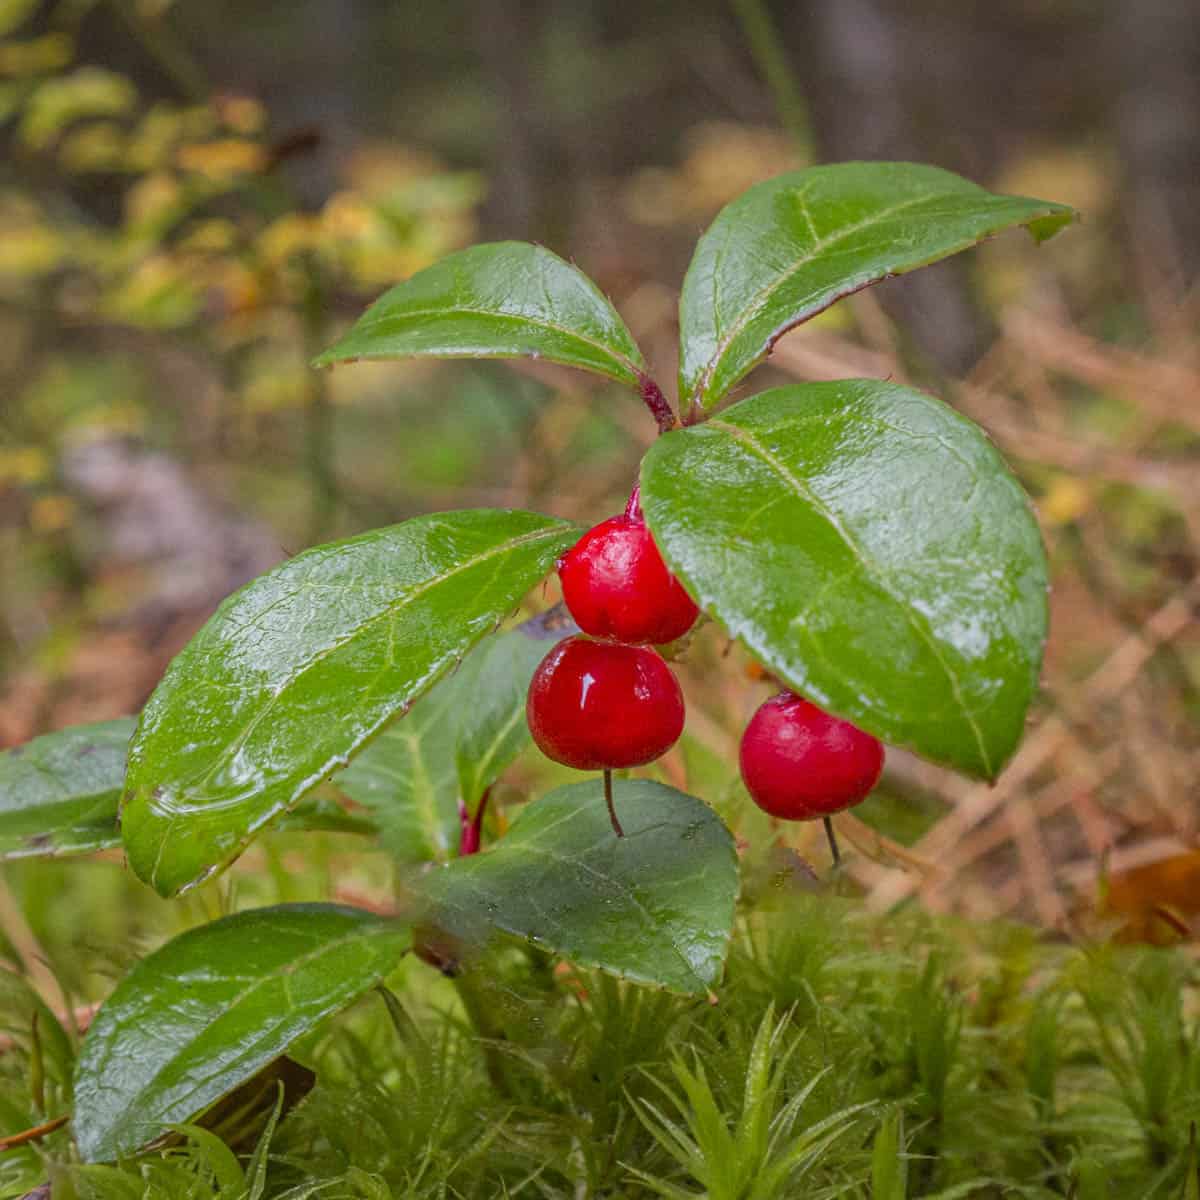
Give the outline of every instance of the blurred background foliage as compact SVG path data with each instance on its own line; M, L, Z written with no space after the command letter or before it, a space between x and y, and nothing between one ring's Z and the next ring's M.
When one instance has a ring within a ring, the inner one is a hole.
M918 897L930 909L1027 918L1058 931L1168 942L1192 937L1200 911L1200 469L1200 123L1200 9L1171 0L996 0L986 6L917 1L631 3L624 0L287 0L0 0L0 747L64 724L136 712L171 656L230 589L302 546L438 508L514 504L590 521L617 510L654 428L632 395L542 364L362 364L319 375L306 362L376 294L451 250L481 238L534 238L575 259L614 297L662 381L674 377L677 290L695 239L720 206L755 181L811 162L859 157L920 159L957 170L988 186L1076 204L1085 222L1041 249L1016 236L851 299L783 340L758 382L860 375L906 379L935 389L989 429L1035 498L1054 566L1053 627L1041 700L1024 748L996 789L976 787L896 751L878 793L841 827L853 847L846 882L883 913ZM229 880L169 910L122 875L116 860L7 867L0 928L16 960L46 954L81 1001L102 993L113 960L240 897L289 895L296 845L283 834L245 857ZM803 873L811 831L773 829L745 804L734 771L737 732L771 686L706 628L682 668L690 699L688 736L653 772L714 801L763 852L762 873ZM387 867L330 843L303 891L384 903ZM516 802L559 775L531 753L510 772L498 799Z

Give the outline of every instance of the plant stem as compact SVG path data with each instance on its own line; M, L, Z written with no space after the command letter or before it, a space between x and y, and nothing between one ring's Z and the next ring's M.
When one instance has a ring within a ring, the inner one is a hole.
M636 484L633 489L626 506L624 515L632 520L639 520L641 517L640 494L640 484Z
M657 423L660 435L676 428L678 422L674 411L659 387L649 375L641 374L639 378L639 394Z
M824 827L831 852L834 869L838 868L841 864L841 858L837 841L831 818L827 815L823 820Z
M732 5L752 54L771 94L782 124L799 146L806 149L811 145L810 124L806 107L795 75L781 47L781 42L765 0L732 0Z
M613 830L617 837L624 837L623 829L618 819L615 809L613 797L612 772L606 768L603 772L604 794Z
M459 804L460 836L459 857L475 854L480 848L482 823L491 792L490 785L483 793L479 800L473 818L469 813L465 805L460 799Z

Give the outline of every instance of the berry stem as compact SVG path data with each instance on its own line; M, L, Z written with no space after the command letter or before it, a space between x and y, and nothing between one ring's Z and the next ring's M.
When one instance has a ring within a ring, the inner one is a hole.
M841 858L839 848L831 818L826 815L823 819L824 827L831 853L834 869L838 868L841 863Z
M640 501L640 484L636 484L631 493L625 509L624 515L631 520L640 520L642 516Z
M640 395L656 422L660 435L674 429L678 423L675 413L659 387L649 375L639 373L638 382Z
M603 772L604 793L609 815L614 832L617 837L624 837L623 829L618 819L615 809L613 797L612 772L606 768Z

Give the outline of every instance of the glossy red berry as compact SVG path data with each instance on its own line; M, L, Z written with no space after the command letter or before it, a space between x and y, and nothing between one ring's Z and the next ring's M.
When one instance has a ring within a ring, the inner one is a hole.
M640 516L626 514L608 519L589 530L558 564L564 600L577 624L585 633L622 642L664 644L681 637L693 626L699 612L696 606L664 562L648 528Z
M776 817L793 820L817 819L849 807L864 799L878 781L884 761L883 746L877 739L848 722L828 714L810 702L788 691L767 700L755 713L744 732L740 749L740 770L749 793L759 807Z
M535 742L550 759L583 770L632 767L657 759L678 740L684 725L684 703L679 683L665 661L652 649L573 636L557 644L542 661L533 675L527 698L527 720Z

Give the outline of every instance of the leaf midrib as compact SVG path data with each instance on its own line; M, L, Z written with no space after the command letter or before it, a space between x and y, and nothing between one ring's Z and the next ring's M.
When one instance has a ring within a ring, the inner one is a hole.
M642 368L632 360L603 343L578 332L542 319L494 310L456 306L431 309L408 309L398 313L386 313L374 318L365 315L347 337L349 341L356 333L369 331L387 322L398 322L411 317L470 316L530 324L591 347L615 362L627 368L630 375L636 378L642 374ZM489 357L475 349L461 351L447 350L412 352L408 353L425 353L439 357ZM347 357L388 357L382 354L359 354ZM518 351L515 356L531 353L528 351Z
M431 859L435 861L446 861L447 848L440 844L441 827L438 818L436 790L432 773L424 755L421 731L397 730L406 745L409 762L410 774L407 785L418 815L418 825L426 839ZM397 777L397 783L403 785L406 781L401 777Z
M386 617L393 617L407 604L433 587L471 567L526 544L557 535L569 527L564 521L509 540L404 593L400 602L377 613L357 627L354 633L333 643L304 665L305 672L356 637L364 627ZM273 788L260 789L252 798L261 801L250 810L266 816L251 822L234 844L223 851L220 861L227 862L241 852L261 826L275 814L292 806L324 776L338 756L294 782L285 800L262 807L261 798ZM187 791L193 795L220 767L228 762L230 754L238 751L284 693L282 689L270 698L262 710L253 717L231 748L201 776L188 785ZM150 883L158 890L159 871L178 822L190 813L202 810L207 806L193 802L166 815L166 826L161 835L155 860L149 875ZM349 754L356 753L374 730L367 730L349 748ZM198 879L206 878L216 868L211 863ZM296 776L294 771L281 777L284 784ZM413 685L428 682L435 669ZM236 805L239 812L248 806L243 800ZM291 676L289 685L295 682L301 673ZM123 799L123 807L130 797L127 791ZM194 885L194 879L182 886Z
M856 224L842 228L835 234L814 242L807 252L786 271L759 290L726 335L718 341L717 348L699 377L693 396L704 397L719 362L742 331L759 313L774 293L811 262L819 253L850 235L929 199L929 196L921 196L876 213Z
M200 788L243 747L254 730L272 711L298 680L338 651L363 635L364 631L384 620L393 618L432 589L473 568L525 545L563 533L566 524L540 529L503 542L403 592L394 603L369 616L343 637L333 641L287 678L283 686L273 693L221 757L189 786L189 792ZM177 816L191 810L185 809L171 815Z
M485 770L494 770L493 764L504 741L524 716L524 708L520 705L514 705L508 716L499 728L484 751L480 753L475 761L471 779L474 789L486 788L485 777ZM467 801L472 804L476 796Z

